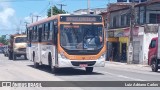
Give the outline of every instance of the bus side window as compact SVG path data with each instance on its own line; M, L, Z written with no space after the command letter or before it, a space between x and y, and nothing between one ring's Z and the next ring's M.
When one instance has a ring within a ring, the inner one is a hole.
M54 23L54 28L53 26L54 30L54 33L53 38L54 36L53 41L54 39L54 44L57 45L57 41L58 31L58 27L57 20L55 20Z
M38 42L41 42L42 40L42 28L43 28L41 24L38 29Z
M47 34L47 40L49 40L50 36L50 22L48 23Z
M35 26L35 36L34 34L35 41L38 41L38 33L37 26Z
M53 22L51 20L49 27L49 40L52 40L52 38L53 32L52 34L53 30Z
M35 31L33 26L32 30L33 34L32 40L35 41Z
M44 36L45 34L44 39L46 42L48 39L48 23L45 24L45 27Z
M44 42L45 38L45 24L43 25L42 34L42 39Z

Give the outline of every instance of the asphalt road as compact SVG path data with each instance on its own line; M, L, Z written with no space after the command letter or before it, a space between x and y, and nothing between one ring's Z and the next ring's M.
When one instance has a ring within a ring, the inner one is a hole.
M10 60L2 54L0 54L0 81L160 81L160 71L156 72L151 72L151 70L149 66L135 65L130 65L115 63L110 62L106 62L106 66L104 67L98 68L94 68L94 72L90 74L87 74L83 68L81 69L75 69L71 68L61 69L56 74L52 74L50 71L50 68L47 66L42 66L37 69L33 67L33 62L32 62L28 60L21 60L21 59L14 61ZM87 89L94 90L107 90L105 89L112 90L129 90L127 89L133 90L137 89L138 90L159 90L160 88L146 87L134 87L130 88L128 87L117 87L119 88L111 87L66 87L58 87L46 88L42 87L44 88L0 88L0 90L47 90L59 89L64 90L89 90Z

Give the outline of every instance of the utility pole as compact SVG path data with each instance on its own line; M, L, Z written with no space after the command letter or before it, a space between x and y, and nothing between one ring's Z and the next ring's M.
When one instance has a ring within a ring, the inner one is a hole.
M50 10L51 14L50 16L54 15L53 14L53 3L54 2L50 1L50 5L51 11Z
M29 23L28 22L24 22L26 27L26 29L25 33L27 33L27 26Z
M20 20L19 29L18 34L20 30L20 34L22 34L22 30L21 26L22 24L22 20Z
M88 9L88 14L90 14L90 0L88 0L88 5L87 3Z
M30 24L28 22L24 22L27 29L27 25Z
M33 24L33 13L30 13L31 21Z
M128 64L132 64L133 62L133 55L134 51L133 46L133 32L135 21L134 23L135 19L135 0L132 0L131 6L130 9L131 9L130 12L130 31L129 42L128 55Z
M66 6L68 5L60 4L56 4L60 6L61 11L64 9L61 7Z

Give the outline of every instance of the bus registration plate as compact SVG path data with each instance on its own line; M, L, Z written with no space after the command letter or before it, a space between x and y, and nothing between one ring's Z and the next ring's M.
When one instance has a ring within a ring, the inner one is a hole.
M87 67L89 65L85 64L81 64L78 66L83 67Z

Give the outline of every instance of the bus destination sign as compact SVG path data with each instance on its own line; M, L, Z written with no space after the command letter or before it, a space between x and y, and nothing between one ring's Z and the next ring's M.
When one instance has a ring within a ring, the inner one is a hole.
M60 18L61 22L102 22L102 20L101 16L61 16L61 20Z

